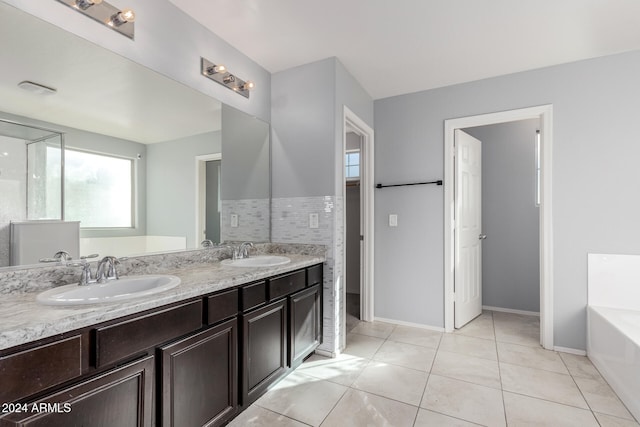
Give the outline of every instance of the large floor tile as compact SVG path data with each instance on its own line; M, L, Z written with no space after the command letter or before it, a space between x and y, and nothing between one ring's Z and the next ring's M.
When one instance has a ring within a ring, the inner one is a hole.
M307 425L300 422L255 405L251 405L230 423L229 422L228 427L271 427L275 426L284 427L305 427Z
M601 378L600 373L586 356L583 356L566 353L560 353L560 356L568 369L571 375L576 377L596 379Z
M319 426L347 390L347 387L327 381L321 380L295 371L279 383L271 390L256 401L256 405L313 426Z
M575 384L572 377L566 375L548 371L504 363L500 363L500 368L503 390L508 391L572 406L589 409L582 395Z
M589 406L593 411L622 418L633 419L632 416L620 400L603 378L594 379L575 377L574 379L587 402Z
M439 350L444 351L458 353L490 360L497 360L496 343L494 340L485 339L459 334L445 334L440 343Z
M504 392L504 400L507 422L510 427L529 426L534 427L597 427L598 423L593 415L591 411L525 396Z
M371 359L384 342L384 339L353 333L347 334L346 347L342 353L365 358Z
M491 388L453 379L447 378L432 374L429 378L426 390L420 406L434 411L483 425L498 426L505 426L504 410L501 390Z
M393 331L396 325L382 322L367 322L361 321L350 331L353 333L381 338L385 339L389 337Z
M350 389L342 398L321 425L323 427L412 427L415 419L418 408L414 406L361 391Z
M546 370L569 375L569 372L557 352L544 349L540 347L525 346L518 344L514 344L499 342L497 344L499 360L506 363Z
M431 348L404 343L391 341L386 341L375 354L373 359L377 361L402 366L427 372L430 371L437 350Z
M360 374L370 361L370 359L363 358L346 354L341 354L334 358L330 358L317 355L313 355L304 361L295 371L318 378L344 385L349 387Z
M399 366L387 364L382 362L372 361L363 371L351 387L361 390L416 406L419 404L427 382L428 374L424 372Z
M394 331L392 333L388 338L388 340L407 343L432 348L437 349L443 334L440 332L433 331L431 330L399 325L395 327Z
M431 372L435 374L464 381L499 389L501 388L500 378L500 374L497 361L495 361L459 354L442 351L438 351Z
M640 425L635 421L616 417L604 414L601 414L596 412L595 415L601 427L639 427Z
M459 419L424 409L419 409L414 426L415 427L471 427L478 426L478 424L472 423Z
M494 318L495 337L497 341L531 346L538 347L540 344L540 335L539 318L532 316L526 316L507 313L501 313L495 312Z
M471 336L486 339L495 339L493 319L493 316L491 312L485 312L463 327L455 330L456 334Z

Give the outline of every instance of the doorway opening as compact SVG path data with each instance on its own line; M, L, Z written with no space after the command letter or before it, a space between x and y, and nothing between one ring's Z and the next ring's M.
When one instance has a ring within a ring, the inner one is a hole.
M456 292L456 286L460 286L460 280L466 277L463 265L459 264L456 254L456 242L461 236L459 220L456 216L462 214L457 212L456 186L462 177L456 175L456 134L460 135L461 129L533 119L539 119L540 138L539 173L540 178L539 195L539 297L540 319L540 342L543 348L553 349L553 291L551 191L552 127L552 105L541 106L449 120L445 120L445 182L451 184L445 186L445 305L445 331L452 332L457 325L455 321L456 300L463 297ZM476 240L483 239L483 232L475 235Z
M196 217L195 244L201 245L208 241L217 244L222 241L221 218L220 183L221 153L196 156L196 186Z
M374 240L373 236L374 226L374 134L371 128L348 108L344 107L343 138L337 175L343 187L344 203L342 222L343 228L342 257L344 284L341 296L344 302L342 312L340 349L346 347L346 335L351 326L360 321L373 321L374 292L373 271Z

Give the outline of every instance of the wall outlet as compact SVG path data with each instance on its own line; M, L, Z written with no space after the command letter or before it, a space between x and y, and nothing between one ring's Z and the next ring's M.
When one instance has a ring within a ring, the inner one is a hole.
M319 217L317 213L310 213L309 216L309 228L315 229L319 228Z
M398 215L396 214L390 214L389 217L389 226L392 227L397 227L398 225Z
M231 220L231 227L233 228L237 228L238 226L238 215L236 214L231 214L230 218Z

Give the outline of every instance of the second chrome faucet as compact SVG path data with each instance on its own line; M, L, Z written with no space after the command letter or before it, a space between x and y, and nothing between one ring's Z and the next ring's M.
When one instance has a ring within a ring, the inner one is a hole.
M82 272L78 285L82 286L97 283L105 283L109 280L119 279L117 267L120 263L119 259L114 256L105 256L98 262L94 276L91 271L91 265L83 259L81 263L71 263L70 266L82 267Z

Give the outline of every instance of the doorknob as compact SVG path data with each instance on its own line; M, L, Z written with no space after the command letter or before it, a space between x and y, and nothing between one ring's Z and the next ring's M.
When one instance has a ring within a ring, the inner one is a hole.
M484 240L488 237L487 236L486 234L480 234L478 238L480 239L478 240Z

